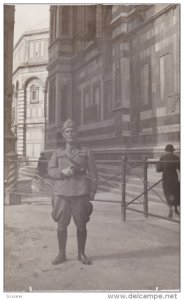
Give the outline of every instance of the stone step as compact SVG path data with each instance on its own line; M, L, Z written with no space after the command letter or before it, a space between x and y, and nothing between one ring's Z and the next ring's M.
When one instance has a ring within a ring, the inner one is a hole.
M36 173L36 168L35 168L31 166L23 166L25 167L21 167L19 170L19 179L30 179L34 177Z

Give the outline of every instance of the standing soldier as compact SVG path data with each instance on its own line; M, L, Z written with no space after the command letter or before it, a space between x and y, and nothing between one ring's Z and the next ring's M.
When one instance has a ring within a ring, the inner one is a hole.
M75 124L72 120L68 119L63 125L62 133L66 143L66 147L57 149L53 154L49 163L48 172L50 176L56 180L54 190L52 217L58 223L57 236L58 237L59 253L52 263L55 265L62 263L66 260L67 227L69 224L72 216L77 229L78 255L78 259L84 264L91 264L91 261L85 256L85 247L87 235L86 224L89 220L89 216L91 215L93 208L91 201L93 202L97 188L97 170L94 158L89 148L85 147L80 147L77 143L77 128Z
M180 205L180 183L178 179L177 168L179 171L180 167L180 162L178 156L177 156L173 153L175 150L172 144L168 144L165 148L166 153L165 154L161 156L159 163L157 165L157 172L162 172L163 182L163 188L164 192L169 208L169 216L171 219L173 215L173 211L172 206L176 207L175 208L175 212L178 214L177 206Z

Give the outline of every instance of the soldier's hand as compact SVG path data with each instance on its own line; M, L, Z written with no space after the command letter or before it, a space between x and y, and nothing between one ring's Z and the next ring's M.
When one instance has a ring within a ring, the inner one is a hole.
M90 195L90 201L94 201L95 197L95 193L91 192Z
M74 174L73 170L69 167L68 167L64 169L62 169L61 173L66 176L68 177Z

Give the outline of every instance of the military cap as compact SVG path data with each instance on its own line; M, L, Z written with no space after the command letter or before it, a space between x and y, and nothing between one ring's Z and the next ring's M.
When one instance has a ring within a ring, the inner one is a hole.
M62 128L62 132L63 131L68 128L72 128L76 130L77 130L77 126L75 122L70 119L67 119L64 123Z

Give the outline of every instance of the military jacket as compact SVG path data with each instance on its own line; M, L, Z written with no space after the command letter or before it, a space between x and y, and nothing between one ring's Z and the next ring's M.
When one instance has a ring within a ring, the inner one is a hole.
M53 153L48 166L48 172L49 176L55 179L54 194L56 195L71 196L75 196L88 195L92 192L96 193L97 187L97 170L93 154L92 153L89 148L85 147L77 147L79 146L73 148L71 153L67 148L59 148ZM62 170L68 167L72 168L74 174L68 177L62 174Z

